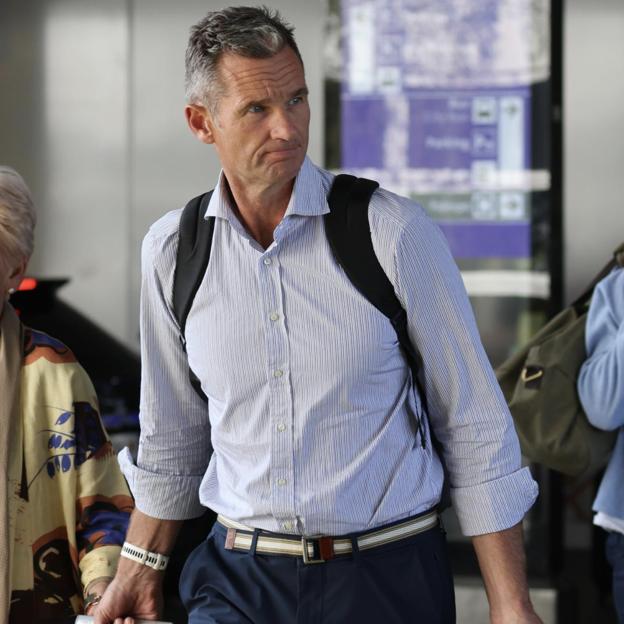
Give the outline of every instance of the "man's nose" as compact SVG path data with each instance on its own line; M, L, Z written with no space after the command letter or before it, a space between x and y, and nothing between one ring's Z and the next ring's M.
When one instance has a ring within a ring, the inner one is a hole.
M289 141L297 137L297 129L290 112L282 109L274 111L271 122L271 139Z

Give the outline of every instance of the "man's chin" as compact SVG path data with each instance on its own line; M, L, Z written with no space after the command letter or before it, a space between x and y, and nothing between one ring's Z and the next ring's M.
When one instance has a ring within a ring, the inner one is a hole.
M270 178L277 182L281 180L286 182L296 177L303 163L305 155L297 154L296 157L292 156L289 158L280 159L270 163L267 168L268 173Z

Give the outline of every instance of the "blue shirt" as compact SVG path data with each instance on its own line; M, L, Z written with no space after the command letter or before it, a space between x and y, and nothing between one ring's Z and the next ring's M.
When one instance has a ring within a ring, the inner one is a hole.
M586 327L586 343L588 358L583 365L579 375L578 388L581 401L588 418L594 426L607 430L619 429L617 441L594 502L594 510L624 521L624 490L621 485L624 474L624 270L618 269L611 273L598 284L592 297Z
M327 242L322 215L329 211L326 198L333 176L306 160L300 170L287 210L266 251L248 235L230 207L221 176L206 213L217 218L210 263L191 310L186 327L188 359L210 401L207 409L191 388L172 310L171 297L180 210L167 214L152 226L144 242L141 329L143 363L140 446L136 466L126 452L121 461L140 510L158 518L181 519L200 514L204 505L239 522L271 531L338 535L373 528L431 508L439 501L443 478L441 465L429 439L428 421L443 447L454 506L466 535L501 530L519 522L536 497L537 487L527 469L522 469L517 437L506 405L481 344L462 280L439 230L415 203L381 189L374 194L368 212L376 255L407 312L410 337L423 359L422 377L429 413L424 449L415 423L424 410L390 322L355 289L335 260Z

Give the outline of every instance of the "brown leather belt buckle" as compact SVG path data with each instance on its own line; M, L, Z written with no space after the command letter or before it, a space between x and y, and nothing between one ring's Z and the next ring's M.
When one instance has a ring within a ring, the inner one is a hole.
M305 564L314 564L323 563L334 558L333 538L329 537L311 538L302 537L303 560ZM308 545L312 545L313 554L311 557L309 554Z
M228 528L227 531L225 543L224 548L228 550L232 550L234 549L236 534L236 529L232 528Z

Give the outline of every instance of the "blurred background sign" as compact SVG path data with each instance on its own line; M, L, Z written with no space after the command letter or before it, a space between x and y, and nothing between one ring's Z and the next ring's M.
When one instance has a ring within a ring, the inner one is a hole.
M561 281L559 213L558 196L551 193L554 163L553 103L551 8L549 0L522 2L515 0L468 2L461 0L343 0L337 8L342 36L339 100L339 132L326 139L333 147L333 167L380 181L382 186L417 200L440 225L463 274L492 363L499 363L543 321L557 294L550 286Z

